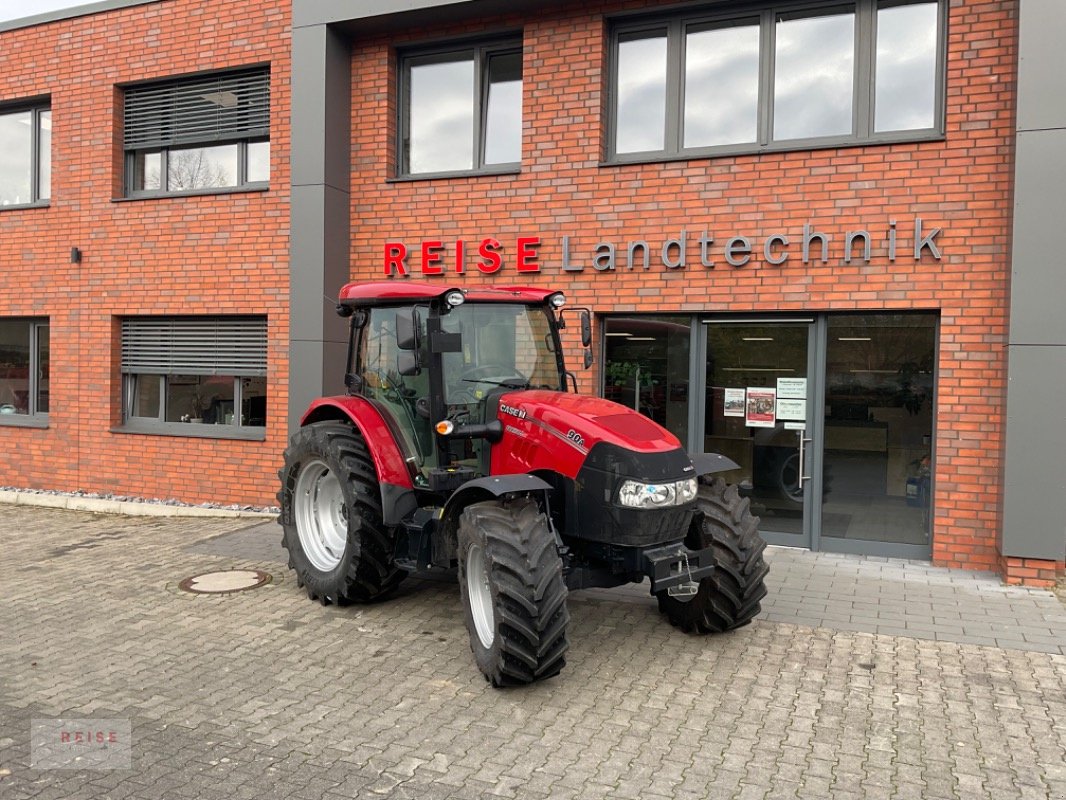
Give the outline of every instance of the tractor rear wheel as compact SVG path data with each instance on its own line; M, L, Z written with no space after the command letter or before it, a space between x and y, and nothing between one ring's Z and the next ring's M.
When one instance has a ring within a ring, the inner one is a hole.
M717 566L712 575L700 581L696 594L687 597L671 597L666 590L656 593L660 610L672 624L688 632L704 634L724 632L748 624L761 610L760 601L766 594L764 579L769 569L762 555L766 545L757 530L759 519L751 514L748 499L739 497L736 485L728 485L720 477L706 481L701 479L697 501L700 515L685 542L692 549L713 548Z
M568 616L567 591L555 539L544 514L532 498L474 503L463 511L458 528L459 585L471 646L478 668L495 687L527 684L557 675L565 665L564 655L569 646L567 635Z
M281 506L282 543L289 553L288 566L296 571L298 585L305 587L310 598L339 605L376 600L395 588L406 574L394 565L392 536L383 524L379 485L372 458L361 435L350 425L336 422L321 422L306 426L295 434L285 452L285 464L279 475L282 487L277 496Z

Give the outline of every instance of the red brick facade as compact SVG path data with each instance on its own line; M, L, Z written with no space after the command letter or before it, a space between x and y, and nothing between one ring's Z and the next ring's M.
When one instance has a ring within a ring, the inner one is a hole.
M383 242L496 238L504 244L505 267L491 277L472 272L436 279L461 283L530 283L565 289L572 302L605 313L629 311L936 310L940 313L933 550L935 564L980 569L999 569L996 533L1000 524L1010 243L1016 24L1013 2L951 3L948 28L946 140L604 167L607 14L650 4L574 4L571 11L545 12L535 17L486 20L476 28L419 31L417 38L356 41L353 47L353 279L381 276ZM396 46L436 40L453 33L491 32L522 29L524 49L524 132L521 174L394 182ZM653 255L652 269L563 272L561 237L588 263L597 242L649 241ZM694 265L669 271L655 265L656 247L686 230L692 240L706 230L715 235L715 269ZM927 227L941 227L942 259L901 257L889 263L885 233L896 219L901 253L910 255L910 223L917 215ZM829 263L802 264L796 251L806 222L833 237ZM540 275L518 274L513 267L517 236L541 236ZM844 233L865 228L874 236L871 264L842 263ZM770 266L761 256L764 237L782 231L791 238L793 256L784 266ZM753 238L752 262L741 268L726 266L720 247L735 234ZM582 372L586 390L595 389L598 377Z
M288 343L288 262L290 1L206 4L197 0L170 0L0 33L0 103L50 94L53 125L51 202L47 208L0 209L0 316L48 317L51 331L50 411L47 430L0 426L0 485L116 493L143 497L250 504L273 503L279 456L286 437L286 382ZM121 93L116 84L256 64L271 65L271 170L269 191L122 201ZM269 328L268 418L265 442L130 434L112 430L120 421L119 320L124 315L227 314L266 314ZM82 249L82 263L70 264L71 247Z
M523 283L564 289L572 302L603 313L927 310L940 313L932 559L942 565L1002 571L1009 581L1047 582L1063 564L1000 558L996 544L1001 508L1016 64L1015 2L949 3L945 140L623 165L604 165L608 15L660 4L653 2L585 3L554 11L352 42L352 279L380 278L386 240L451 242L489 237L501 240L505 267L491 277L473 270L436 279L465 285ZM0 316L48 317L51 327L51 407L46 430L0 425L0 485L245 504L272 504L287 431L290 1L208 4L195 0L170 0L0 33L0 103L48 94L53 117L52 198L48 208L0 209ZM270 64L272 109L270 190L123 201L121 83L255 64ZM265 442L120 432L119 321L125 315L257 313L268 317L269 374ZM520 30L524 46L522 168L518 174L396 182L397 47L467 34ZM805 222L832 238L828 263L802 263L798 252ZM690 239L688 267L671 271L655 264L658 247L684 231ZM938 229L942 259L912 258L914 217ZM871 262L843 263L845 234L863 228L873 235ZM515 271L516 238L539 237L539 274ZM753 239L751 261L740 269L727 266L721 249L737 234ZM790 260L778 267L764 261L762 243L775 232L791 238ZM602 240L619 245L619 268L601 273L589 264L593 249ZM627 269L624 243L640 239L651 244L652 269ZM706 231L715 237L713 270L700 266L690 243ZM563 271L563 236L584 271ZM890 262L885 237L895 220L900 257ZM584 392L597 390L596 369L579 374ZM82 249L82 263L70 264L70 247Z
M1005 582L1009 584L1024 585L1036 587L1051 587L1066 575L1066 563L1040 559L1001 557L999 571Z

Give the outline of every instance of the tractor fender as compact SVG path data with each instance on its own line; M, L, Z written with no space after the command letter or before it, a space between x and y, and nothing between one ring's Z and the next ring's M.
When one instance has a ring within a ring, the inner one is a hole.
M695 468L696 475L699 476L738 469L739 465L730 459L720 454L714 453L704 453L689 456Z
M538 493L548 493L554 488L548 483L540 478L530 474L521 473L477 478L466 482L459 487L446 502L441 512L439 529L444 535L445 540L454 546L459 517L464 509L472 503L513 494Z
M383 523L388 526L397 525L418 507L410 472L391 430L378 410L364 398L350 396L324 397L315 400L301 419L300 427L318 422L329 421L349 422L359 431L370 452L380 485Z

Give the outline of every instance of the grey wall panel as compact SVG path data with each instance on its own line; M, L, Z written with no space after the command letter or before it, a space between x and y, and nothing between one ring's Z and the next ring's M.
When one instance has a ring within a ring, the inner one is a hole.
M293 28L309 25L329 24L412 11L435 8L440 6L477 4L478 0L293 0Z
M1066 70L1066 50L1060 41L1066 26L1066 4L1058 0L1020 0L1020 17L1017 136L1008 367L1006 443L1004 477L1004 519L998 542L1002 555L1057 560L1066 558L1066 480L1061 461L1066 455L1066 426L1059 411L1066 392L1066 316L1062 308L1066 290L1066 270L1062 229L1066 195L1066 95L1062 90L1062 77Z
M1016 183L1011 295L1012 309L1010 341L1019 344L1066 344L1066 316L1063 312L1063 303L1066 298L1066 244L1063 237L1063 224L1066 213L1066 129L1018 133L1016 161Z
M344 320L335 314L337 291L348 280L348 228L349 208L348 195L329 186L292 187L292 212L293 230L290 246L290 428L311 400L318 395L336 393L343 384L342 366L336 366L335 373L322 371L327 353L331 353L330 363L334 363L337 347L345 348L347 327Z
M1006 472L1003 527L1001 537L1001 552L1008 556L1058 560L1066 558L1066 429L1061 412L1063 400L1066 395L1066 346L1011 346L1009 354L1009 397L1006 434Z
M290 294L291 310L290 338L304 340L335 339L339 319L334 312L338 289L347 281L349 273L349 244L347 234L350 210L349 193L322 186L294 186L292 190L290 257Z
M291 165L293 185L326 184L348 191L350 176L350 107L351 103L350 50L348 43L342 36L322 25L292 31L292 101L291 105L292 139Z
M444 0L359 0L353 3L346 0L294 0L293 7L293 29L326 25L342 30L349 36L377 35L387 31L401 31L406 35L442 21L459 22L485 18L500 14L539 13L550 7L565 6L566 0Z
M333 394L343 389L343 362L346 343L346 325L335 313L336 295L349 276L351 119L350 108L350 49L344 37L324 26L293 31L292 175L290 219L290 366L289 424L292 429L309 402L321 394Z
M1066 75L1066 49L1063 45L1063 37L1066 32L1066 3L1061 0L1020 0L1018 117L1017 122L1019 130L1036 130L1066 126L1066 100L1062 90L1063 80Z
M343 375L346 353L346 342L292 342L290 349L289 398L292 420L289 425L291 431L311 402L318 397L344 394Z

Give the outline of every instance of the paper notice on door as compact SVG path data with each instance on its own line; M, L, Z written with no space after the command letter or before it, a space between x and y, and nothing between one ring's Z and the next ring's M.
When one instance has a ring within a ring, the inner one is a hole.
M802 399L784 399L779 396L777 403L777 418L780 420L789 420L804 421L806 418L806 400Z
M777 378L777 397L783 399L805 399L807 396L807 378Z
M769 387L749 387L746 391L745 424L748 427L775 427L776 411L776 389Z
M724 406L723 415L726 417L744 417L745 413L745 389L741 388L724 388Z

